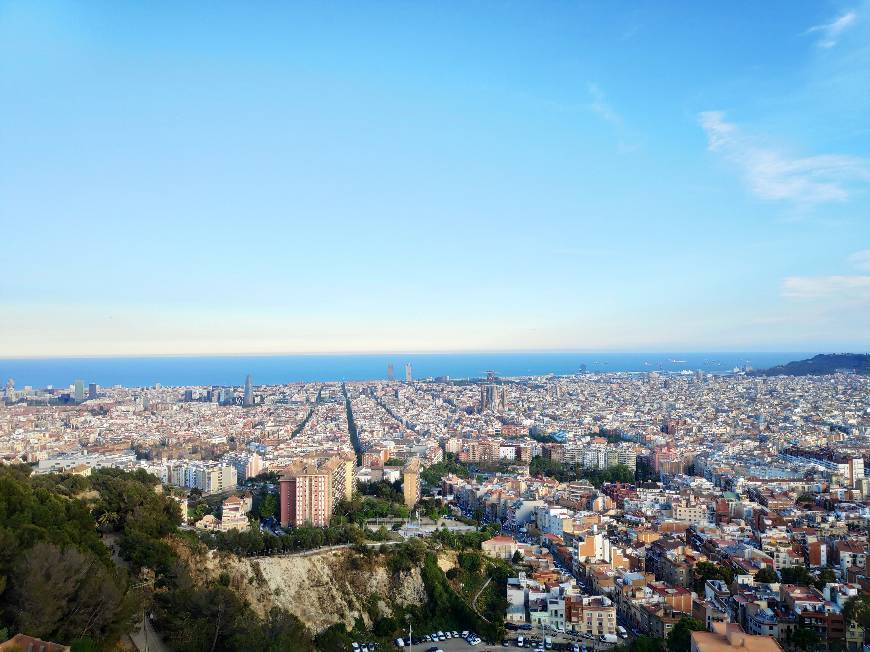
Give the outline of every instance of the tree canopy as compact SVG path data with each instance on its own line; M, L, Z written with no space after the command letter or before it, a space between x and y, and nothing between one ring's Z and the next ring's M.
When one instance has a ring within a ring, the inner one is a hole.
M775 583L779 581L779 579L776 573L771 567L765 567L756 573L754 578L755 582L767 584L771 583Z
M138 604L137 598L130 590L126 573L112 562L109 551L101 540L95 515L101 513L79 494L91 490L100 479L53 475L31 477L27 467L1 467L0 472L0 590L0 609L6 622L17 631L68 644L87 637L101 647L110 644L129 629Z
M870 596L866 595L860 595L849 599L844 606L843 615L847 622L855 622L866 631L870 631Z
M668 634L667 639L667 646L668 652L689 652L691 645L691 631L704 631L706 626L702 622L690 617L683 617L671 630Z
M549 460L539 456L535 456L530 463L529 470L530 475L542 475L554 478L561 482L568 482L583 479L588 480L594 487L599 487L606 483L617 482L629 483L635 481L635 474L628 466L620 464L604 469L586 468L579 464L565 464L557 461Z

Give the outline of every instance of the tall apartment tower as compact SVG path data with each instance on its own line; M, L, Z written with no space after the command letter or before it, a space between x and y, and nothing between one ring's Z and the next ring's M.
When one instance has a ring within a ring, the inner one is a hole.
M254 399L253 394L252 375L248 374L246 378L244 390L244 406L249 407L253 406Z
M348 501L352 500L355 486L356 456L352 453L347 453L341 457L341 462L343 466L343 473L344 481L343 494L341 498Z
M353 495L355 476L355 457L352 453L324 458L297 460L285 469L279 480L280 521L283 528L289 525L298 526L308 524L318 527L327 526L337 503L342 500L350 500Z
M405 382L407 383L411 383L412 381L412 366L410 362L409 362L405 364Z
M80 402L84 401L85 396L84 381L80 379L76 379L74 385L74 399L76 402Z
M403 472L403 487L404 501L406 506L411 509L420 501L421 495L421 464L419 458L415 457L410 459L404 467Z
M286 469L279 481L280 520L282 527L310 525L317 527L324 527L328 525L332 510L333 500L330 474L318 468L315 462L296 462Z
M394 379L394 365L391 363L387 365L387 380L389 381L393 381Z
M863 457L855 457L848 460L848 478L850 487L854 488L858 486L858 484L864 477L864 461Z

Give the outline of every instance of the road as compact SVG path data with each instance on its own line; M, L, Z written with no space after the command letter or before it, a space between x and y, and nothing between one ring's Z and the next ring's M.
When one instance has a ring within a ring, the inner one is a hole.
M416 644L411 648L401 648L404 650L409 650L412 652L424 652L434 647L445 652L464 652L468 651L483 652L489 649L493 649L497 646L486 646L484 643L477 646L471 646L464 640L460 638L456 638L438 642L432 642Z
M170 652L170 649L166 646L147 618L144 622L145 628L140 627L136 632L128 634L131 640L139 652Z
M401 649L407 652L425 652L433 648L447 652L463 652L467 651L484 652L509 649L516 650L516 633L510 632L508 648L504 648L501 641L490 644L482 643L476 646L470 646L463 638L451 639L440 642L419 643L410 648L406 647ZM580 639L586 643L587 650L604 650L612 647L595 641L602 647L593 647L593 641L586 639ZM566 638L553 636L553 642L562 645L561 650L571 649L563 646L572 641ZM532 632L524 632L523 634L527 640ZM540 640L544 639L540 636L534 636ZM524 648L530 652L532 648Z
M352 547L359 544L348 543L344 544L339 544L291 553L283 553L274 555L249 557L253 559L284 558L289 557L306 557ZM361 545L372 548L377 548L384 545L395 545L405 542L400 540L391 540L389 541L365 543Z
M483 592L492 581L492 577L488 577L486 582L480 589L474 597L472 601L472 607L476 608L477 601L482 592Z
M533 639L543 641L545 637L550 637L554 643L567 645L576 641L581 647L585 645L588 651L592 651L601 652L612 649L615 645L618 645L624 641L620 641L614 644L602 642L596 639L570 637L562 634L547 633L543 634L535 630L530 630L526 631L517 632L509 631L507 634L507 639L510 643L509 648L516 648L516 639L521 634L526 640ZM562 649L570 649L570 647L564 648Z

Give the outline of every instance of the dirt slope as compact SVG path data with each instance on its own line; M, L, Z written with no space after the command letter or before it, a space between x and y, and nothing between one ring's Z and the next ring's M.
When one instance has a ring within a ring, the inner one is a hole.
M419 568L393 578L378 556L368 559L346 548L311 554L252 558L241 558L231 554L212 551L186 556L194 577L200 580L223 578L262 616L274 606L282 607L295 614L315 633L341 621L350 629L356 618L362 618L367 626L371 625L368 609L369 602L375 600L381 615L391 615L392 606L422 605L427 597Z

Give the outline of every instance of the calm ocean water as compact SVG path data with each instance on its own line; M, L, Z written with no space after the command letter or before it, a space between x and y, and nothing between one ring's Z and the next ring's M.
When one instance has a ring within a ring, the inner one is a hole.
M584 364L589 372L616 371L649 371L678 372L682 370L724 372L749 364L758 369L810 357L808 353L524 353L323 355L122 357L33 359L0 359L0 383L11 377L19 389L27 385L35 387L66 387L78 379L106 386L118 384L131 387L148 386L158 383L169 386L212 385L242 385L247 373L252 373L255 384L276 384L299 381L369 380L386 378L387 364L394 364L396 379L404 379L404 363L411 362L414 377L447 376L454 378L481 377L490 369L502 376L578 373Z

